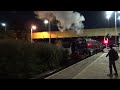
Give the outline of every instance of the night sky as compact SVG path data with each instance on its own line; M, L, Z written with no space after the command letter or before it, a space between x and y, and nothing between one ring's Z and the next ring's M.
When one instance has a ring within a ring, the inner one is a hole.
M26 30L30 28L31 27L29 27L32 23L37 25L39 30L40 30L41 27L43 30L43 28L47 30L47 27L46 29L43 23L44 22L35 18L35 13L34 15L33 11L0 11L0 22L4 22L7 23L7 27L10 29L26 29ZM85 21L83 22L85 26L85 29L98 28L103 28L108 27L108 21L105 16L105 11L78 11L85 17ZM109 21L109 27L114 27L114 14L113 14ZM52 30L56 30L57 28L56 26L52 26ZM118 25L116 26L120 26L119 20L117 23Z

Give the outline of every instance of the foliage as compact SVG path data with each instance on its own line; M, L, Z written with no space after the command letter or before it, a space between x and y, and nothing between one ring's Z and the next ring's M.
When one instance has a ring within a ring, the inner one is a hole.
M30 78L36 75L44 72L50 70L54 69L60 66L64 59L63 55L64 55L62 50L58 48L54 45L46 43L36 44L32 44L29 42L25 42L18 40L10 40L6 39L8 40L0 40L0 51L1 49L0 56L0 78L10 78L19 79Z

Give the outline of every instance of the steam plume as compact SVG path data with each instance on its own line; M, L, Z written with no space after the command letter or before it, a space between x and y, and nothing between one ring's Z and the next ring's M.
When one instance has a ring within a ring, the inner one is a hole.
M40 19L47 19L51 22L55 20L58 20L60 22L57 22L58 29L62 32L67 29L75 30L78 34L80 32L83 27L84 29L84 24L81 22L86 20L85 19L84 16L79 13L80 12L66 11L37 11L33 12L35 13L37 18Z

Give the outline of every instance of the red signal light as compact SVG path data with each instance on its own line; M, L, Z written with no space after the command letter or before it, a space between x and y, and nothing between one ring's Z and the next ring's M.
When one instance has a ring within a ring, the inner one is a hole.
M104 38L104 44L108 44L108 38Z
M106 40L103 42L106 44L109 42Z

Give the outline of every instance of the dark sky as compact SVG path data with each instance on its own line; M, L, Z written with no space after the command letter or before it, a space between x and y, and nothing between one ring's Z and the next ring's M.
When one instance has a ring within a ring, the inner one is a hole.
M11 29L15 29L17 26L17 28L22 29L25 27L27 30L31 24L31 23L35 24L39 26L38 28L42 28L40 27L44 28L43 22L35 18L35 16L33 12L34 11L0 11L0 22L6 22L8 27ZM105 11L78 11L85 17L84 26L85 24L85 29L88 28L88 29L91 28L103 28L108 27L108 21L105 16ZM109 27L114 27L114 13L110 19L109 23ZM52 29L56 29L56 26L52 26ZM118 26L120 26L119 24L120 24L118 21Z
M85 17L86 21L84 22L85 28L107 28L108 26L108 19L107 21L105 11L81 11L83 12L79 12ZM109 27L114 27L115 25L115 18L113 17L115 17L113 13L109 21ZM117 26L120 26L120 24L118 20L117 22Z

